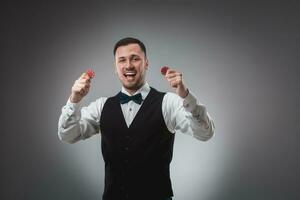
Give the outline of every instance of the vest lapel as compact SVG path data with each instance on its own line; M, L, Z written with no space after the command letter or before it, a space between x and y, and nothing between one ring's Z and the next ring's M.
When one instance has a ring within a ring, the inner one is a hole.
M142 104L140 108L133 119L133 120L129 127L128 127L125 119L124 116L121 106L120 102L119 101L119 94L115 96L116 98L116 102L118 105L118 115L123 116L121 117L122 119L122 124L125 125L126 128L129 129L135 124L133 123L138 123L135 121L137 121L139 117L145 108L146 106L146 109L148 105L151 104L151 100L150 96L153 95L153 89L151 88L148 95L147 96Z
M144 117L140 116L141 115L142 115L144 110L148 107L149 104L151 104L151 99L153 98L149 97L153 95L153 89L151 88L149 93L146 98L142 104L142 105L136 114L132 122L129 127L129 128L133 128L131 127L135 126L136 123L138 123L139 119Z
M119 96L117 94L115 97L115 102L117 105L117 110L116 108L117 115L120 121L119 121L122 125L124 129L128 129L127 123L126 123L123 112L122 111L121 105L119 100Z

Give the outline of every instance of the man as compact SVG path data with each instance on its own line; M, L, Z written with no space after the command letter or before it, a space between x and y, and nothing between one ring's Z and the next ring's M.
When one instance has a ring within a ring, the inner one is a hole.
M102 152L105 164L105 184L103 200L121 200L125 199L136 200L164 200L171 199L173 194L169 172L169 166L172 159L174 138L175 132L189 134L198 139L205 141L212 137L214 130L214 125L203 104L198 104L196 99L189 91L183 82L181 73L172 69L168 69L165 78L175 90L176 94L159 92L146 83L146 73L149 67L145 45L136 38L124 38L117 42L114 48L116 71L122 84L122 91L111 98L101 97L87 107L80 108L79 103L88 92L91 84L91 78L85 73L74 83L69 100L62 110L58 127L58 135L61 140L70 143L74 143L82 139L86 139L97 133L101 133L101 142Z

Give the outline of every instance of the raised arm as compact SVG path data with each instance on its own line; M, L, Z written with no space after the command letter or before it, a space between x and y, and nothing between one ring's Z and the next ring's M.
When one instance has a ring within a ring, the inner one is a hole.
M214 133L214 124L204 105L198 102L198 101L195 97L187 88L183 83L182 74L176 70L168 69L168 70L165 76L168 81L172 87L176 89L176 94L172 93L167 93L163 100L163 113L166 124L170 132L179 132L191 135L199 140L206 141L212 137Z
M58 135L61 140L68 143L74 143L80 140L88 138L97 133L99 133L99 127L101 111L106 100L106 98L101 98L92 103L87 107L81 107L81 100L88 94L91 82L91 78L86 72L77 79L72 87L71 94L69 99L66 104L62 109L58 124Z

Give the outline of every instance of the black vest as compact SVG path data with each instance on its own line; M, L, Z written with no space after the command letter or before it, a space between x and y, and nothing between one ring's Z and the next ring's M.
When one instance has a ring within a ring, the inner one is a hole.
M107 99L102 111L100 120L101 136L101 142L102 152L105 164L105 184L103 200L147 200L160 200L173 195L169 171L169 166L172 159L174 139L174 134L169 132L165 124L162 112L162 102L164 94L152 88L149 93L128 129L122 112L118 95Z

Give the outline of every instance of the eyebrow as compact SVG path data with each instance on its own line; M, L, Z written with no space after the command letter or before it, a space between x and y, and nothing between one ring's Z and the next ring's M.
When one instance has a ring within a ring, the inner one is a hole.
M140 57L140 56L136 54L132 54L128 56L131 58L134 57ZM118 59L123 59L127 57L124 56L120 56L122 57L118 57Z
M129 56L132 58L133 57L141 57L139 55L133 54Z

